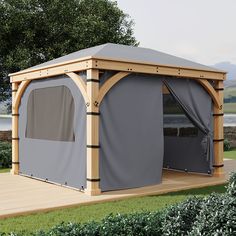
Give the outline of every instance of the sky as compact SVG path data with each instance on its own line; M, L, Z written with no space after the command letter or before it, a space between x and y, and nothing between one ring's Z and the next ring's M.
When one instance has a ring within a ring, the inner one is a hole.
M208 65L213 65L223 61L227 61L236 64L236 0L117 0L118 6L135 21L134 31L136 39L140 42L140 46L150 48L184 58Z

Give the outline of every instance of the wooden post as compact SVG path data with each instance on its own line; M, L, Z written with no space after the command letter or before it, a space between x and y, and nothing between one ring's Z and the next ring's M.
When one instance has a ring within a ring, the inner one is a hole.
M19 173L19 146L18 127L18 121L19 119L18 108L12 105L12 166L11 173L15 175L18 175ZM18 88L18 84L16 83L12 83L12 104L14 104L14 101L16 97L16 93Z
M224 167L223 169L224 164L223 160L224 156L224 151L223 153L224 145L224 140L223 121L223 114L224 116L223 109L223 92L224 88L223 81L215 81L215 89L218 95L219 100L221 104L220 108L215 103L214 108L213 114L214 118L214 166L213 164L214 170L214 176L220 176L224 175Z
M90 103L87 107L87 186L85 192L90 195L99 195L101 192L100 188L99 169L99 112L99 107L96 101L99 91L99 70L95 69L88 69L87 72L87 93L90 99Z

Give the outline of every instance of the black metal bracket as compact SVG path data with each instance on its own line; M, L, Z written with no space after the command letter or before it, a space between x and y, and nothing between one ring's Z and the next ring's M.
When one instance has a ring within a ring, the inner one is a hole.
M87 145L87 148L91 148L98 149L100 148L100 145Z
M224 139L213 139L213 142L220 142L224 141Z
M12 164L20 164L20 162L12 162Z
M95 178L89 179L91 178L86 178L87 181L94 182L99 182L100 180L100 178Z
M213 167L219 168L224 166L224 164L219 164L221 165L213 165Z
M100 114L100 112L89 112L85 113L88 115L92 115L99 116Z
M219 113L217 114L213 114L213 116L224 116L224 113Z
M96 79L88 79L87 82L94 82L99 83L100 81Z
M223 91L225 89L223 88L215 88L216 91Z
M17 114L12 114L12 116L19 116L21 114L15 113Z
M12 137L12 140L19 140L21 138L17 137Z

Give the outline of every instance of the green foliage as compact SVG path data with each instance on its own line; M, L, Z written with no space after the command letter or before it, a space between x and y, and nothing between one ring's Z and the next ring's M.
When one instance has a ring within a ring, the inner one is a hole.
M130 235L138 235L142 236L149 235L153 235L162 236L161 227L162 215L158 212L149 213L143 212L144 213L139 213L127 215L119 215L121 214L114 215L110 215L103 219L101 223L95 222L93 221L85 224L71 223L62 223L54 227L47 232L40 231L30 235L39 236L44 236L48 235L53 236L62 236L66 235L75 236L92 236L97 235L108 236L113 235L111 236Z
M0 95L0 102L9 97L10 92L8 74L55 58L81 49L109 42L136 46L138 44L133 35L133 22L128 15L118 8L117 3L111 0L31 0L0 0Z
M165 216L163 217L162 228L162 235L171 236L187 235L187 232L191 229L194 222L201 209L202 203L202 198L193 197L188 199L182 203L172 206L166 210Z
M115 216L111 215L105 218L102 222L100 228L99 235L112 235L116 236L123 235L157 235L162 235L161 232L161 227L162 215L158 212L142 212L144 213L139 213L128 215L119 215L119 214Z
M236 201L236 173L232 173L230 176L229 182L227 188L227 194L230 196L234 197Z
M221 195L217 194L213 194L206 198L199 215L194 223L192 231L190 233L191 236L198 235L228 235L228 236L232 235L236 235L236 209L235 198L227 194Z
M225 139L224 142L224 151L229 151L231 148L230 141L229 143L228 139Z
M0 142L0 168L9 168L11 165L11 158L12 154L11 156L12 150L11 143L7 142Z

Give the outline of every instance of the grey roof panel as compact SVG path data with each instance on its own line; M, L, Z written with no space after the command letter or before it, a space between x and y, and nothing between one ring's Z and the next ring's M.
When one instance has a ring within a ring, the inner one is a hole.
M90 56L95 55L98 51L102 50L102 48L106 46L106 44L102 44L104 45L101 45L85 49L77 51L61 57L57 58L41 64L34 66L28 69L35 69L46 66L50 66L51 65L60 63L72 60L74 60Z
M221 71L214 68L197 63L178 57L154 50L146 48L136 47L124 45L109 43L105 44L78 51L56 59L52 60L36 66L29 68L34 69L55 64L90 56L96 58L100 58L126 61L133 62L148 63L158 65L165 65L177 67L192 68L201 70L214 71Z

